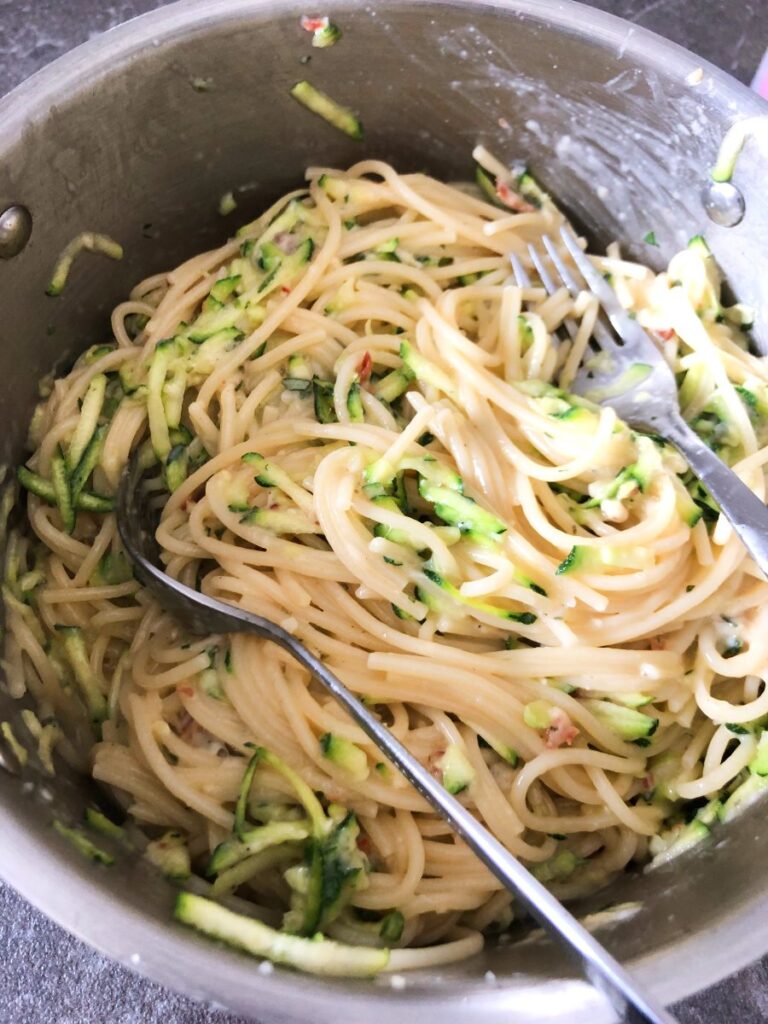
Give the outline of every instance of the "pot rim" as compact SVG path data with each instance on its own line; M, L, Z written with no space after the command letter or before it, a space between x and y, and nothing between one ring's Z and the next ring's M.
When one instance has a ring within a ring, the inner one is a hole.
M504 1019L514 1024L551 1020L546 1008L567 1005L570 1020L604 1021L604 1004L587 983L575 979L517 980L501 988L478 985L467 999L463 981L450 978L439 989L420 987L396 991L387 984L332 981L278 971L262 975L246 957L220 949L171 923L160 923L131 904L126 895L118 892L105 912L102 885L80 865L60 855L61 847L38 825L27 825L6 805L0 844L0 877L48 917L93 948L145 976L190 997L244 1014L273 1012L282 1018L312 1020L326 1003L338 1022L389 1019L394 1011L421 1015L423 1024L464 1019L469 1011L478 1024ZM291 0L181 0L142 15L79 45L21 83L0 101L0 153L18 142L31 125L51 115L60 96L80 94L152 45L164 45L209 25L297 12ZM441 0L445 7L484 8L528 17L562 33L585 35L665 74L673 62L682 77L702 67L708 81L711 100L730 100L741 117L766 113L767 105L730 75L674 43L614 15L568 0ZM675 1002L747 965L768 948L768 894L756 894L749 903L729 908L712 928L682 937L676 944L645 954L630 964L640 982L665 1003ZM413 6L428 0L387 0L388 7ZM336 0L336 11L359 6L358 0ZM2 779L0 793L15 783Z

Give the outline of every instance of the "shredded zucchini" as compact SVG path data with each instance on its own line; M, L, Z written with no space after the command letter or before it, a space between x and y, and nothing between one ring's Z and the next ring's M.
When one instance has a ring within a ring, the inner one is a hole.
M82 251L98 252L114 260L121 260L123 256L123 247L107 235L90 232L84 232L77 236L65 247L55 265L51 279L46 291L49 296L56 297L62 293L67 282L74 260Z
M343 106L305 80L302 80L292 87L291 94L298 102L339 130L356 140L362 140L364 135L362 123L356 115L349 109Z

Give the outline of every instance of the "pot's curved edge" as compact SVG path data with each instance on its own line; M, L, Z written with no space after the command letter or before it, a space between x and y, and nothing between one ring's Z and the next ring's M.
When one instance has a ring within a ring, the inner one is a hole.
M262 1011L271 1005L277 1012L317 1020L318 989L322 986L336 1000L339 987L289 974L259 975L241 956L218 951L216 978L210 981L211 948L169 924L162 928L124 900L119 902L125 921L119 932L105 927L101 888L13 817L3 825L5 836L12 841L0 845L0 876L43 913L89 945L155 981L202 1001L220 1000L239 1013L250 1013L249 1000ZM207 21L235 21L294 9L290 0L244 0L235 7L227 0L181 0L144 14L82 44L28 78L0 101L0 148L21 137L29 124L48 115L62 91L81 91L156 40L170 41L193 27L203 29ZM677 44L622 19L571 0L443 0L452 6L501 9L581 35L588 20L590 37L661 69L674 59L682 77L702 67L709 96L727 98L740 117L768 113L768 105L731 76ZM736 907L717 925L718 958L706 957L707 978L701 982L700 936L689 936L673 947L647 954L632 965L641 980L666 1002L677 1001L741 968L768 949L767 894L744 907ZM400 991L346 986L343 1019L336 1006L336 1021L365 1019L373 1024L372 1003L420 1014L423 1024L439 1019L450 1022L449 995L415 999ZM528 1024L533 1024L529 995L542 994L540 985L523 986L476 993L472 1006L476 1021L496 1020L499 1009L512 1024L516 1008L510 1000L521 996ZM601 1005L585 984L565 980L546 983L569 993L570 1020L601 1024ZM235 979L243 997L234 1001L230 998ZM358 2L342 0L335 5L339 11ZM400 7L422 0L391 0ZM58 871L54 880L49 869L53 863ZM135 946L145 951L137 962Z
M74 86L85 89L89 82L112 67L115 58L125 59L155 38L169 38L188 29L192 22L201 27L207 19L236 21L255 14L264 15L270 8L284 10L293 6L289 0L243 0L235 7L227 0L177 0L172 3L137 16L82 43L39 70L0 99L0 140L21 128L34 113L45 114L54 103L59 90ZM590 36L608 45L615 44L619 53L640 52L655 65L667 67L670 57L679 62L682 77L700 67L704 72L705 89L720 89L738 95L743 105L749 108L743 115L768 113L768 103L726 72L676 43L608 12L598 10L576 0L442 0L450 6L501 8L538 21L555 23L573 32L582 33L588 20ZM346 6L358 7L358 0L340 0L335 6L341 11ZM389 0L395 5L412 5L426 0Z

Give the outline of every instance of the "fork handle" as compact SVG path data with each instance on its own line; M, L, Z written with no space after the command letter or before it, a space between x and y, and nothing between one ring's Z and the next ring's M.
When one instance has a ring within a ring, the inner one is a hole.
M673 415L664 425L664 434L682 454L697 477L706 487L742 541L764 576L768 578L768 507L711 449L707 447L680 415Z

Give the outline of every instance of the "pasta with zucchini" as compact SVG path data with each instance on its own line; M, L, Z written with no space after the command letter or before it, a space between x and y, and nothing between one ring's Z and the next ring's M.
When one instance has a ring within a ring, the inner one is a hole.
M25 496L25 526L10 533L4 581L7 628L3 665L10 693L35 699L38 748L78 766L109 787L149 838L148 857L183 885L177 917L261 956L320 973L363 974L446 962L477 952L485 935L506 930L516 913L509 894L295 661L267 641L245 636L190 637L136 582L115 530L114 495L130 453L138 447L161 515L157 535L166 572L201 591L276 620L318 654L424 764L562 899L590 893L632 864L667 860L699 840L767 786L768 586L675 449L569 390L578 367L596 357L589 342L597 311L593 297L515 285L508 257L562 222L562 214L529 174L510 171L479 149L477 186L460 188L367 159L346 171L312 167L305 187L285 196L223 246L140 283L112 315L112 340L84 351L68 374L51 381L30 425L30 457L17 475ZM676 369L683 413L700 435L763 497L768 445L768 366L749 351L747 309L722 306L717 268L703 238L696 238L659 274L610 250L594 260ZM578 323L572 338L559 330L567 316Z

